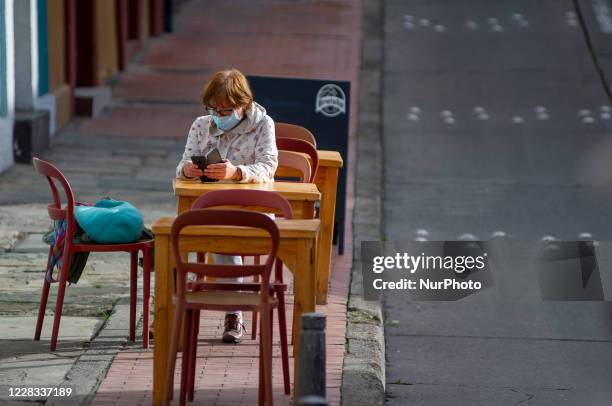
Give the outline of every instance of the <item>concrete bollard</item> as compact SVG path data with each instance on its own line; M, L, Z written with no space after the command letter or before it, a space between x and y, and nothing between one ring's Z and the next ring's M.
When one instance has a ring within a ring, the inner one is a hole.
M326 362L325 341L325 332L326 316L319 313L306 313L301 316L301 326L300 349L298 363L298 383L296 391L297 405L312 406L317 405L327 405L326 396L326 375L325 366Z

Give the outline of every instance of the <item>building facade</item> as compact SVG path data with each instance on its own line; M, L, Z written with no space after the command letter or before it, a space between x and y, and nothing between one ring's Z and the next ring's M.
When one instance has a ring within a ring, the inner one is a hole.
M14 114L14 53L13 49L14 45L13 20L11 17L13 14L13 0L0 0L0 172L13 165L13 153L12 138Z
M87 106L94 105L91 99L106 94L110 99L110 90L104 86L116 74L127 67L131 58L140 50L149 37L171 30L171 14L174 0L0 0L0 173L16 162L29 162L33 154L37 154L48 147L50 138L76 115L93 115L97 113Z

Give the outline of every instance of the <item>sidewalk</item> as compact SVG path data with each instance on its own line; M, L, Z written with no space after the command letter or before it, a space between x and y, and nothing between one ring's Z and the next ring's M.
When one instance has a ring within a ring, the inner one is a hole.
M194 118L203 113L197 99L210 72L233 66L248 74L350 80L352 85L351 111L356 112L357 82L360 42L360 2L356 0L309 2L260 1L241 2L235 7L224 1L193 1L185 2L176 18L176 32L151 40L137 62L119 77L113 89L113 105L103 116L94 119L76 120L55 137L52 149L44 156L64 170L81 200L93 200L106 195L134 202L144 212L147 225L160 216L175 214L175 202L170 182L184 145L186 134ZM214 401L218 404L252 404L257 388L257 345L250 339L235 347L217 344L222 321L219 313L203 314L198 371L200 379L196 402ZM316 309L327 314L327 366L328 400L333 404L340 404L340 385L345 341L346 305L352 257L351 222L355 124L357 115L352 114L349 158L344 160L348 178L345 255L334 255L329 304ZM48 188L44 180L34 174L30 165L17 165L0 177L0 236L6 236L0 242L8 246L14 232L43 232L49 224L46 215ZM99 388L92 404L150 404L152 365L152 352L139 350L139 343L127 345L119 339L112 345L121 348ZM76 305L82 301L88 312L67 311L91 325L78 340L87 342L104 320L104 315L95 312L101 305L89 299L100 296L106 310L127 294L127 258L104 259L103 274L87 269L79 285L68 288L67 298ZM10 317L35 315L45 254L0 253L0 276L14 274L13 292L0 291L4 310L20 301L28 304L12 313ZM0 340L11 345L1 353L0 374L3 378L6 353L35 353L35 359L44 363L48 353L46 345L35 346L26 329L33 329L33 321L24 317L19 319L24 331L17 341L9 341L0 332ZM87 349L80 345L66 362L59 376L74 376ZM274 367L276 404L290 404L290 398L283 395L280 363ZM63 318L60 345L70 324ZM120 316L119 305L109 321ZM53 291L47 314L52 315ZM52 384L64 386L71 384L65 380ZM32 273L14 271L31 268ZM26 282L23 275L28 275L32 282ZM45 326L53 320L48 316ZM112 287L106 277L113 279Z
M222 2L208 2L201 5L193 1L184 8L178 18L177 32L153 42L141 65L135 67L119 82L114 94L126 100L158 101L162 106L147 107L121 106L115 109L107 120L93 120L84 125L91 132L121 133L132 136L142 135L163 136L186 124L196 114L191 106L177 107L173 103L186 102L185 96L192 93L195 99L209 71L226 66L235 66L248 74L279 75L355 80L358 43L345 33L357 29L357 7L343 1L333 4L268 2L252 4L244 2L239 9L232 9ZM258 362L257 341L246 339L239 346L219 343L224 323L218 312L203 312L197 363L196 402L208 404L252 405L257 394ZM339 404L346 319L346 305L352 249L349 242L344 256L334 256L334 268L328 305L316 309L327 314L327 383L329 404ZM152 352L134 350L119 352L92 405L119 404L149 404L152 387ZM290 397L282 394L282 376L279 348L274 345L274 380L275 400L281 404L290 404ZM119 118L146 117L130 126L119 126ZM245 312L246 327L250 326L251 312ZM168 110L173 112L173 119L165 119ZM350 218L347 222L347 235L351 235ZM151 121L156 124L154 129L149 128ZM293 298L288 297L290 311ZM169 88L168 83L177 85Z

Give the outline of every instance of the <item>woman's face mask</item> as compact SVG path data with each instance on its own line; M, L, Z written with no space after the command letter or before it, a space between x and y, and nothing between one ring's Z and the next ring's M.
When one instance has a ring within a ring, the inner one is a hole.
M228 131L232 129L239 124L242 118L242 108L237 109L227 108L222 108L218 109L211 107L207 107L206 110L211 115L214 122L219 129L223 131Z
M231 115L225 116L219 116L215 114L212 114L212 118L218 128L223 131L228 131L234 128L240 123L241 119L237 113L235 109Z

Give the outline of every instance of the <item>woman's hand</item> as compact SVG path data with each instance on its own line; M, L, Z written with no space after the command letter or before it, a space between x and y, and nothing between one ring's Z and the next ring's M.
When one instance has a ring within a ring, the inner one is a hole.
M231 162L225 159L221 162L216 164L211 164L207 166L204 172L204 175L209 177L209 178L221 180L228 179L234 179L237 173L237 169Z
M185 162L182 169L184 175L189 178L193 178L200 177L204 175L204 172L196 165L191 162Z

